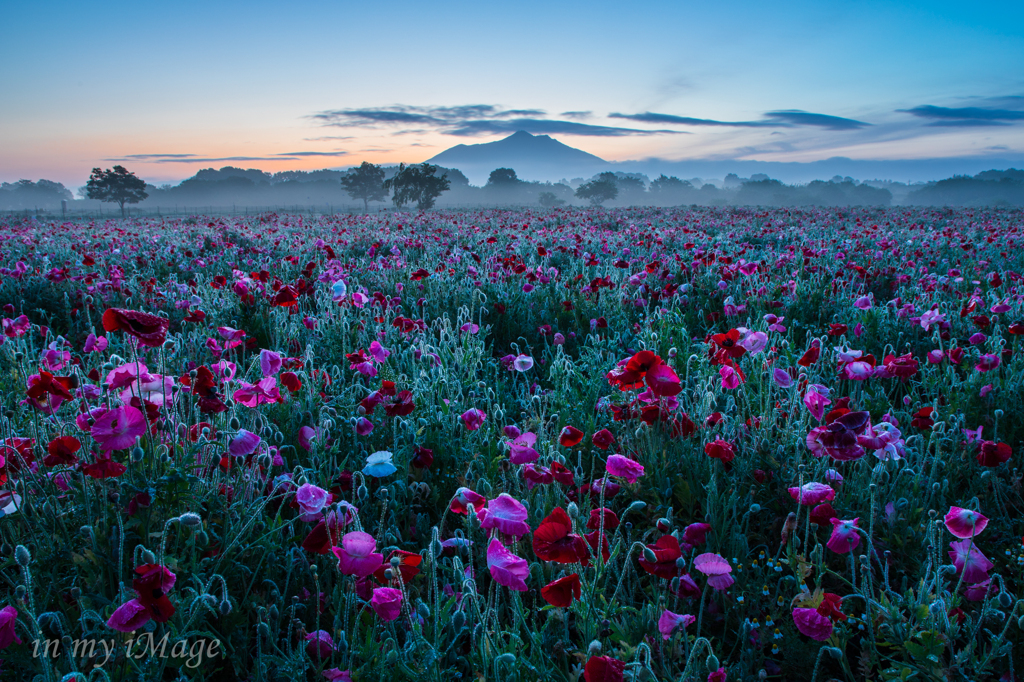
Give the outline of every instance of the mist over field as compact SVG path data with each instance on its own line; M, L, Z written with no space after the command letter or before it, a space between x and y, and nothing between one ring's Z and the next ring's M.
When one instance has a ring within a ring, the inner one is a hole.
M0 93L0 682L1021 682L1024 664L1024 2L928 0L669 2L266 2L90 3L41 0L4 5Z

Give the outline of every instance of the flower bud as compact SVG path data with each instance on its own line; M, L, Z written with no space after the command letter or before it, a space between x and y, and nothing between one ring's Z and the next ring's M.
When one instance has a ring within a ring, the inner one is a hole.
M706 660L706 665L709 671L713 672L718 670L720 666L719 660L714 654L710 654Z
M15 551L15 559L18 565L25 569L31 562L31 554L25 546L21 545L17 545Z
M197 514L192 512L188 512L179 516L179 520L182 525L192 528L202 525L202 518Z

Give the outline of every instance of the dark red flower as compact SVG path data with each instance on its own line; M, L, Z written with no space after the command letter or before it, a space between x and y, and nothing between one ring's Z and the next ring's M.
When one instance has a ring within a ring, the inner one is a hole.
M589 565L589 554L582 538L578 535L572 533L572 521L564 509L557 507L545 518L533 533L533 545L534 553L542 560L565 564L580 562L584 566Z
M652 552L655 560L651 561L647 556L648 552L644 551L638 559L640 566L647 572L660 578L670 579L679 574L680 570L675 563L682 555L677 538L671 535L664 535L653 545L647 545L646 548Z
M286 285L279 290L271 300L271 305L278 307L293 307L297 305L297 293L295 289L289 285Z
M302 388L302 383L299 377L293 372L285 372L280 375L281 384L287 388L293 394L298 392Z
M78 458L74 454L81 449L81 443L74 436L61 436L53 439L49 444L47 448L48 454L43 461L46 466L54 466L63 465L72 466L78 462Z
M615 440L614 436L608 429L601 429L593 434L592 441L595 446L603 450L607 449Z
M414 449L414 455L411 461L411 465L416 468L422 469L429 468L433 462L434 458L432 450L421 446L416 446Z
M916 428L924 430L929 430L934 426L934 421L931 417L934 411L934 407L928 406L920 409L913 415L911 424Z
M556 461L553 461L550 470L554 480L563 485L570 486L575 484L573 472L562 464Z
M102 325L107 332L122 331L138 340L140 345L151 347L159 347L164 343L169 326L169 320L158 316L138 311L111 308L106 310L102 317Z
M619 520L616 514L612 510L604 508L591 510L590 517L586 525L587 528L593 530L599 530L603 514L604 531L613 531L619 526Z
M422 561L421 555L400 550L393 550L388 556L381 567L375 571L373 575L381 583L386 584L388 581L385 573L389 568L393 570L391 563L393 559L397 558L399 562L398 570L401 576L403 584L408 584L414 577L420 573L420 569L418 568Z
M554 581L541 588L541 596L550 604L557 607L567 607L572 603L573 599L579 599L581 596L581 582L578 574L574 573Z
M721 460L727 463L732 461L735 457L735 451L732 444L718 438L705 446L705 453L708 457Z
M1012 448L1007 444L1002 442L998 443L991 441L983 441L980 446L979 451L976 458L979 464L989 467L995 467L1009 460L1012 455Z
M582 431L570 425L566 425L559 434L559 444L564 447L573 447L577 445L582 441L584 434Z
M175 608L165 593L174 585L175 580L173 574L165 567L155 564L144 564L134 569L138 577L133 579L133 588L138 592L138 601L146 607L153 619L158 622L167 622L175 612Z
M883 360L883 368L888 376L906 380L917 374L919 365L918 361L909 353L898 357L891 354L886 356Z
M625 663L614 658L599 656L593 656L587 661L584 672L585 682L624 682L624 675Z

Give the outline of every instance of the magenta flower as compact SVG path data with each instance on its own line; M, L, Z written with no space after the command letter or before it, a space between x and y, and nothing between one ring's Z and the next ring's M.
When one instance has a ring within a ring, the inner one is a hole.
M385 587L373 588L373 594L370 602L371 606L375 612L382 620L390 622L395 620L401 615L402 593L400 589Z
M476 408L471 408L462 414L461 418L467 430L474 431L480 428L487 417L486 413Z
M808 387L804 397L804 403L807 408L815 419L820 422L824 415L824 408L832 403L827 396L827 393L819 393L813 385Z
M833 527L832 533L826 545L831 551L841 554L849 553L859 545L860 539L857 525L859 518L855 518L851 520L840 520L833 517L830 521Z
M83 349L85 353L98 352L103 352L108 346L108 341L106 337L98 337L94 334L90 333L87 338Z
M956 568L958 575L963 573L963 579L967 584L977 583L988 579L988 573L994 566L974 544L972 539L965 539L958 542L950 542L951 549L948 553Z
M658 628L664 640L668 640L677 629L685 629L696 620L694 616L687 614L677 614L666 609L662 613L658 621Z
M962 539L968 539L981 533L987 526L989 519L978 512L951 505L949 512L945 515L944 520L947 529L955 536Z
M22 640L18 637L15 628L18 613L14 606L5 606L0 612L0 649L4 649L13 644L21 644Z
M231 455L237 457L247 456L255 452L261 442L261 438L257 435L241 428L230 442L228 448Z
M773 372L773 380L780 388L790 388L793 383L793 379L785 370L779 369L775 369Z
M375 553L376 540L366 532L354 531L346 534L342 539L342 547L333 547L332 551L339 560L338 569L341 573L361 578L370 575L383 565L383 554Z
M763 332L747 330L741 330L742 335L739 341L739 345L746 349L752 355L759 353L766 347L768 339L767 335Z
M267 350L261 350L259 359L262 376L266 378L274 375L278 373L282 366L282 358L280 354Z
M724 365L718 370L721 378L721 385L722 389L727 390L737 389L741 382L739 374L731 367L727 365Z
M537 438L536 433L528 432L517 436L509 443L510 453L510 461L514 464L526 464L534 462L539 459L539 454L534 448Z
M254 408L261 404L268 404L283 401L278 388L276 379L272 377L265 377L255 384L241 382L241 388L233 392L233 400L247 407Z
M975 367L976 370L980 372L986 372L991 371L999 367L1001 363L1000 359L997 355L991 354L985 354L980 357L978 362Z
M371 356L379 363L384 363L387 358L391 353L391 351L383 347L378 341L375 340L370 343L368 350Z
M486 500L484 496L477 493L466 487L460 487L457 490L450 504L450 511L459 514L468 514L468 505L472 504L475 510L479 511Z
M327 682L353 682L350 670L341 670L338 668L333 668L324 670L323 675Z
M854 307L860 310L868 310L872 308L873 295L869 294L867 295L861 296L854 301Z
M827 641L833 632L833 624L826 616L822 615L815 608L795 608L792 613L795 624L798 630L803 634L817 641Z
M684 531L683 538L684 543L692 546L704 544L706 541L706 536L713 526L709 524L701 522L696 522L687 526Z
M335 649L335 646L332 638L329 633L323 630L318 630L309 634L304 638L307 642L306 651L312 660L322 659L328 659Z
M476 513L483 529L496 529L504 533L518 537L530 532L530 526L526 521L528 513L525 507L517 500L506 493L502 493L496 498L489 501L486 508L481 509Z
M734 583L734 579L729 575L732 571L731 566L727 560L718 554L712 553L704 553L695 558L693 564L694 568L703 574L708 577L708 584L718 591L725 590Z
M798 501L801 505L816 505L826 501L830 501L834 499L835 495L835 490L826 484L815 482L811 482L799 487L792 487L787 489L794 500Z
M529 566L526 560L513 554L496 538L492 538L487 550L487 564L493 578L499 584L517 591L524 591L528 589L524 580L529 574Z
M100 445L102 449L106 451L126 449L133 446L138 438L146 432L146 420L140 410L130 406L122 406L108 411L97 419L91 429L91 435Z
M297 439L300 446L307 451L311 450L313 441L319 440L319 433L313 427L307 426L303 426L298 430Z
M326 490L308 483L299 487L296 493L296 498L304 521L310 521L317 520L319 514L329 501L331 496Z
M645 378L648 387L653 394L659 397L669 397L678 395L681 391L681 383L679 378L673 369L665 363L661 363L647 371Z
M644 475L644 467L637 462L619 454L616 454L609 457L606 463L606 471L609 475L623 478L629 483L635 483L639 477Z
M116 609L108 620L106 625L117 631L126 633L139 629L152 619L149 609L137 599L133 599L123 604Z

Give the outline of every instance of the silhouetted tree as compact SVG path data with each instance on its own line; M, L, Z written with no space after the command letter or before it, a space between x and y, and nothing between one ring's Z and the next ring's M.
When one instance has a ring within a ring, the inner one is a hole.
M589 201L593 206L599 206L605 201L614 200L618 195L618 190L614 173L606 172L601 174L596 178L579 186L575 192L575 196Z
M384 184L385 172L380 166L364 161L361 165L339 180L342 186L351 198L364 200L364 210L368 212L368 202L373 201L384 201L387 194Z
M86 185L87 197L104 202L119 203L123 218L125 215L125 203L132 204L138 203L148 197L145 181L139 178L133 173L126 170L123 166L115 165L112 170L93 169Z
M395 175L384 182L385 189L393 191L393 200L397 208L402 208L405 204L416 202L418 210L427 210L432 208L438 196L450 188L450 182L447 177L447 172L439 177L435 175L439 166L424 163L416 165L407 166L400 164L399 170Z
M516 172L512 169L508 168L500 168L491 172L487 182L486 187L493 188L502 188L515 187L521 183L517 176Z
M553 192L541 192L538 198L540 205L549 208L562 206L566 204L566 201L558 198Z

